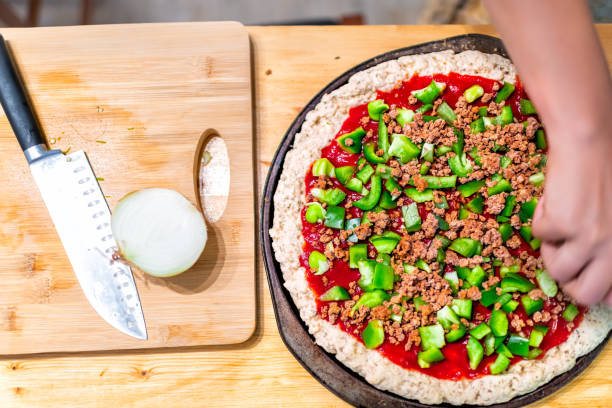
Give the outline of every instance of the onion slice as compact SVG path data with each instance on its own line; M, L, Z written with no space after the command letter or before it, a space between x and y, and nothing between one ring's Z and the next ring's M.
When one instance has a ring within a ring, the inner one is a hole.
M202 254L207 238L206 224L200 211L178 192L169 189L151 188L130 193L121 199L112 214L111 225L113 235L118 245L121 256L144 272L157 277L170 277L181 273L192 267Z

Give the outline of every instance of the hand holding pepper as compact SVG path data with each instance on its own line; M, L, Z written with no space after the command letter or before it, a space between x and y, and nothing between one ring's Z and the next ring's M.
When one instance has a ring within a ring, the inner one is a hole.
M533 234L543 240L541 253L549 272L571 296L581 303L592 304L603 300L612 307L612 80L585 0L515 0L511 2L485 0L485 4L513 59L546 129L550 148L544 195L537 208L533 223Z

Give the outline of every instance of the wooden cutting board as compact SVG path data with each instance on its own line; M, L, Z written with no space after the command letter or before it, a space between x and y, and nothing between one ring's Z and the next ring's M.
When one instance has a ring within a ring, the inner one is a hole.
M218 222L207 222L209 238L203 255L192 269L174 278L158 279L134 271L150 339L141 342L117 331L100 318L85 299L4 113L0 114L0 354L143 348L239 343L249 338L255 329L254 187L250 53L248 34L239 23L226 22L188 24L95 26L81 27L77 37L73 28L10 30L3 33L16 62L50 147L65 150L85 150L111 208L127 193L143 188L158 187L175 189L199 205L198 179L199 151L203 133L212 128L224 140L229 156L230 184L228 205Z

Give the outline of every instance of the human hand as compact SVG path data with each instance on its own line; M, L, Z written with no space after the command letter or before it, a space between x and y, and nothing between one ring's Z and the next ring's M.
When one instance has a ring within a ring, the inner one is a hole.
M574 125L575 129L560 127L548 132L552 144L549 156L544 194L537 207L533 222L534 235L542 239L541 253L549 274L559 282L566 293L582 304L593 304L603 300L612 307L612 127L609 121L583 137L584 129L579 129L580 124Z

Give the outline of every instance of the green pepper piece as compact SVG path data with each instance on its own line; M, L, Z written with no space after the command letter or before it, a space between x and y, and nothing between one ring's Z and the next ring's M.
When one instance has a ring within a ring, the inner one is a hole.
M392 168L384 164L378 164L376 167L375 174L377 174L381 176L381 178L386 180L392 177Z
M394 282L394 273L393 268L383 263L376 262L374 275L373 278L373 286L375 289L392 290Z
M372 175L374 175L375 171L373 167L368 164L366 164L357 172L356 177L358 179L365 185Z
M463 197L468 197L479 191L483 186L485 186L486 181L484 180L473 180L463 184L457 186L457 190L460 192Z
M571 322L576 318L579 313L579 309L573 304L570 303L570 304L566 306L565 310L563 311L562 316L566 321Z
M371 320L363 331L361 335L365 345L369 349L373 349L379 347L384 341L384 331L382 321L378 320Z
M454 176L443 176L439 177L431 176L421 176L428 184L427 188L434 189L452 188L456 186L456 180L457 176L453 175ZM411 179L409 184L414 185L413 179Z
M512 110L510 106L505 106L501 109L500 113L497 118L497 122L503 126L509 124L513 122L513 114Z
M488 109L487 106L481 106L483 107L479 107L478 112L480 117L486 117L488 113Z
M511 334L508 339L507 346L511 353L515 355L519 355L525 357L528 355L529 349L529 340L519 335Z
M381 176L377 175L372 176L370 191L366 195L357 201L353 202L353 205L358 208L364 210L369 210L375 207L379 200L382 192Z
M357 227L361 224L361 220L358 218L353 218L345 221L345 230L350 231ZM352 234L346 239L351 242L355 243L359 242L357 237L354 233L350 233Z
M372 236L369 240L378 252L389 254L393 251L398 244L399 240L393 238L381 236L382 235L375 235L377 236Z
M484 95L484 89L482 86L478 85L473 85L464 91L464 96L467 102L470 103L474 102L477 99Z
M340 286L334 286L328 290L319 297L319 301L335 301L348 300L351 298L349 294L346 289Z
M355 167L353 166L342 166L344 167L339 167L334 169L334 173L339 182L344 185L347 184L352 177L355 171Z
M542 129L538 129L535 134L535 144L538 149L542 149L543 150L547 149L547 143L545 134L543 130Z
M346 195L341 189L337 188L327 189L314 188L310 190L311 195L319 200L319 201L324 202L330 205L336 205L343 201Z
M528 360L531 360L535 359L541 355L543 351L542 350L538 348L534 348L534 349L529 350L527 357Z
M438 229L442 231L446 231L450 230L450 226L446 220L440 216L434 214L434 215L438 222Z
M537 238L533 238L529 243L530 247L534 250L538 250L540 247L542 242L541 240Z
M401 109L397 109L397 115L395 119L395 120L399 125L403 127L404 125L413 121L414 119L414 113L415 112L410 109L400 108Z
M500 159L500 167L503 168L507 168L512 163L512 159L509 157L505 156L501 156Z
M444 279L447 280L453 292L455 293L458 291L459 285L458 276L455 270L450 272L446 272L444 275Z
M343 229L344 227L345 208L343 207L333 205L329 205L326 211L324 225L331 228L338 229Z
M417 357L417 361L420 367L424 369L431 367L431 364L437 362L444 360L444 356L441 351L437 348L432 348L427 350L418 352Z
M449 209L449 205L447 200L445 196L441 196L440 198L440 202L435 202L434 200L434 204L435 208Z
M548 297L553 297L557 294L558 290L557 284L553 278L548 274L546 270L536 270L535 272L537 281L540 288Z
M497 222L500 223L507 223L511 220L509 219L511 218L499 215L498 215L496 219Z
M519 233L524 240L528 242L531 241L532 237L532 227L530 226L521 226L519 230Z
M460 320L456 313L452 309L452 308L447 305L438 311L436 315L439 323L447 330L450 330L453 324L457 324L457 325L461 324Z
M481 266L477 266L473 268L472 268L470 272L469 272L466 280L469 283L473 286L479 286L483 282L487 275L483 268Z
M374 288L374 279L375 269L378 262L368 259L363 259L358 262L360 277L358 281L358 285L366 292L371 292Z
M361 126L355 130L349 133L339 136L337 140L339 146L344 150L349 153L354 153L352 154L360 153L362 149L362 140L366 134L365 130ZM349 138L352 141L348 142Z
M472 309L472 299L453 299L451 304L451 308L455 311L458 316L463 317L467 319L471 319Z
M356 178L351 178L345 185L346 188L353 191L360 193L362 193L364 189L362 181Z
M349 247L349 268L359 268L359 261L363 260L367 260L367 250L368 252L367 244L356 244Z
M482 116L483 123L486 129L493 127L498 124L498 117L490 117L484 116L483 118Z
M498 304L503 305L509 301L512 300L512 295L508 293L502 293L498 298L495 303L500 303Z
M356 310L357 311L361 305L363 305L369 308L373 308L380 305L385 301L389 301L390 297L391 296L384 291L379 289L377 289L370 292L363 293L359 299L355 304L351 310L350 314L351 318Z
M411 92L418 100L425 104L431 104L443 91L446 87L446 83L440 83L432 80L432 82L426 87L422 89Z
M381 99L377 99L368 103L367 107L369 115L371 119L376 121L380 121L382 114L388 110L389 106Z
M480 324L469 331L470 335L479 340L491 333L491 328L485 323L480 323Z
M533 218L534 213L538 203L538 199L534 197L529 201L522 204L520 209L518 213L520 219L523 223Z
M512 191L512 187L509 181L505 179L502 179L497 182L494 186L490 187L489 187L487 191L489 196L495 195L504 192L510 192Z
M326 158L321 158L316 160L313 164L312 168L312 172L313 176L317 177L327 175L325 176L334 177L334 167L330 161Z
M316 202L306 203L307 209L305 215L306 221L312 224L314 224L325 219L325 215L326 213L325 209L321 205L321 204Z
M413 232L417 231L421 229L421 220L417 205L416 203L412 203L408 205L401 207L402 213L404 219L405 227L407 232Z
M467 203L466 206L469 210L477 214L481 214L483 213L484 205L484 200L483 196L479 194L474 198Z
M484 355L484 350L482 346L479 341L474 338L475 337L470 336L466 348L467 348L469 363L471 369L476 370L478 366L482 360Z
M385 186L386 190L390 192L394 199L398 198L401 195L402 189L398 182L392 177L391 177L385 182Z
M379 148L383 150L383 156L388 159L389 149L389 138L387 125L381 119L378 124L378 144Z
M422 149L420 157L426 161L431 162L433 162L434 158L434 148L435 148L434 144L430 143L424 143Z
M466 332L466 328L465 326L461 324L458 329L451 329L445 336L446 341L450 343L453 342L457 341L464 337L464 336Z
M463 153L464 143L464 133L455 127L451 125L450 125L453 130L453 131L457 137L457 142L456 142L452 144L452 148L453 152L457 155L461 155Z
M415 265L416 267L429 273L433 272L432 271L429 265L422 259L418 259L415 263Z
M317 271L314 275L321 275L325 273L329 268L329 264L325 255L318 251L315 250L310 253L308 260L310 268Z
M510 359L511 359L515 356L512 353L505 344L501 343L496 348L496 350L498 353L503 355Z
M535 289L535 285L525 278L519 275L515 274L510 274L501 281L502 292L506 293L519 291L520 292L527 293L532 290Z
M529 346L535 347L539 347L549 329L548 327L544 326L535 326L532 330L530 335L529 342Z
M545 180L545 176L543 172L539 172L534 174L529 177L529 182L535 186L541 186L544 182Z
M404 190L405 194L415 202L420 203L429 201L433 201L434 197L433 190L429 189L425 189L424 191L419 191L415 188L408 188Z
M419 311L421 306L429 304L429 303L423 300L420 296L417 296L413 298L413 303L415 307L416 310Z
M465 281L466 281L468 276L471 271L471 269L466 267L461 267L457 266L456 265L455 270L458 274L459 278Z
M468 154L474 161L478 166L482 166L481 158L479 154L478 149L476 146L473 146L471 150L468 153Z
M426 175L429 171L431 168L431 163L426 161L421 164L421 166L419 172L420 175Z
M503 304L501 308L501 309L506 312L509 313L515 311L519 304L519 302L515 300L510 300Z
M426 326L422 326L418 328L419 334L421 338L421 347L425 350L433 348L442 348L445 344L444 330L442 324L436 324L434 325Z
M500 103L505 100L512 94L515 89L514 85L507 82L504 82L504 86L500 89L496 95L495 99L495 103Z
M431 104L425 104L414 111L417 113L423 113L423 114L433 109L433 105Z
M371 163L386 163L387 159L383 156L378 156L376 153L377 147L375 143L371 142L372 143L366 143L363 148L363 153L365 158Z
M409 139L409 138L402 134L392 134L392 140L391 145L388 150L388 154L399 159L402 164L404 164L418 157L421 152L421 149Z
M515 274L519 272L520 272L520 264L516 263L510 266L501 266L499 271L500 275L501 278L505 278L507 276L511 274Z
M528 115L537 114L537 112L534 106L530 100L525 99L521 98L519 102L520 106L520 110L523 115Z
M495 350L495 336L492 335L494 334L489 334L485 337L484 342L485 354L486 356L490 356Z
M449 124L453 124L453 123L457 118L457 116L451 107L444 101L438 106L437 111L439 116L443 119Z
M513 230L510 224L504 223L502 224L501 224L499 228L499 232L504 243L509 239L511 238L513 234Z
M486 129L484 121L482 117L470 123L470 127L472 135L473 134L478 134L484 132Z
M490 317L489 321L489 325L493 334L497 337L502 336L506 336L508 331L508 323L509 325L508 319L506 313L501 310L493 310Z
M462 255L467 258L474 256L479 241L469 238L460 237L454 240L449 248L450 249Z
M439 157L452 151L452 147L450 146L442 145L435 148L435 155Z
M472 169L472 164L467 158L466 154L462 151L461 154L450 157L448 161L449 166L454 174L458 177L467 177L471 173Z
M513 213L514 208L516 205L517 201L516 196L512 195L508 195L506 198L505 205L501 213L499 213L503 216L510 217Z
M510 359L502 354L498 354L498 355L495 361L489 366L491 374L496 375L494 374L499 374L505 371L508 367L510 363Z
M394 200L394 199L388 191L383 191L381 197L379 204L383 209L393 209L397 207L397 203Z

